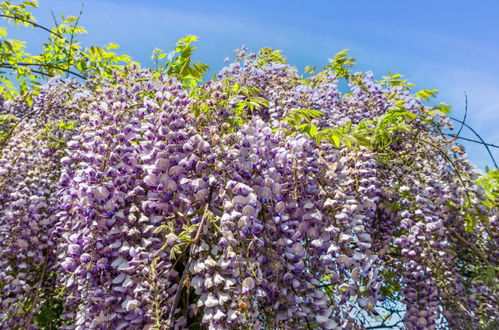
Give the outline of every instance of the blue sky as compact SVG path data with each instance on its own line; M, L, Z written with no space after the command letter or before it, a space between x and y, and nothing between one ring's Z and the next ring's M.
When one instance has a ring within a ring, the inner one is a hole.
M151 50L156 47L170 50L178 38L190 34L199 36L197 59L206 63L216 72L224 66L223 59L244 44L254 51L266 46L283 50L289 61L301 70L307 65L323 66L329 57L347 47L358 62L358 70L372 70L378 78L390 71L403 74L420 88L441 90L437 99L455 106L453 116L462 118L464 106L464 91L468 96L468 122L490 143L499 144L499 5L499 1L399 1L386 0L340 1L335 0L303 1L259 0L253 1L149 0L85 0L81 23L90 32L81 39L87 44L103 45L109 42L117 42L122 46L121 51L132 56L137 61L150 65ZM40 8L34 11L40 23L50 25L51 12L77 15L83 0L40 0ZM492 164L482 146L464 143L471 161L481 167ZM43 33L31 34L20 31L16 34L32 43L40 43ZM499 161L499 152L496 148L494 155Z

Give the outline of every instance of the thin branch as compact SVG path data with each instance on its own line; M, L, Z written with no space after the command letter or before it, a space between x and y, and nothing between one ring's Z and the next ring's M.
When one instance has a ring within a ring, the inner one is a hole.
M484 255L482 251L481 251L472 244L469 242L461 235L456 231L455 230L451 230L451 232L455 238L459 240L462 243L469 247L483 262L490 266L490 264L486 256Z
M76 21L75 22L72 29L69 43L68 54L68 55L67 67L68 71L71 66L71 53L74 37L74 33L75 29L78 24L83 13L83 8L84 4L82 3L80 11ZM69 71L67 74L67 78L69 75Z
M36 306L35 306L38 301L40 294L40 290L44 281L45 281L45 276L47 268L49 256L48 251L45 251L46 255L45 256L45 260L42 269L40 279L37 283L36 285L36 289L35 296L32 303L30 312L26 322L27 329L30 329L32 324L32 320L34 316L34 310Z
M403 321L399 321L392 325L381 325L377 326L367 327L364 329L389 329L394 328L399 329L397 325Z
M464 126L468 128L471 132L475 134L477 137L482 143L484 145L492 160L496 169L498 168L498 166L493 155L492 154L488 146L488 145L478 133L470 126L463 121L460 120L449 116L450 119L460 123Z
M459 136L463 128L467 117L468 107L468 101L466 92L464 92L465 98L465 113L460 127L457 133L456 132L456 136Z
M30 116L38 110L36 109L33 110L28 112L17 121L11 128L7 134L2 140L0 146L1 147L0 150L6 145L8 139L9 139L13 132L19 125L22 121Z
M457 139L461 139L466 141L473 142L479 144L484 145L495 148L499 148L499 146L494 144L489 143L485 143L481 141L476 140L467 138L461 136L457 136L454 134L444 133L442 132L441 134Z
M51 15L53 19L53 21L57 30L59 30L59 24L56 16L55 15L53 10L51 10Z
M54 76L55 75L51 74L37 70L33 69L30 69L32 73L33 72L39 74L43 76L54 77ZM11 66L7 64L0 64L0 67L3 67L9 69L14 69L15 67L16 66ZM9 74L11 74L10 72Z
M27 23L33 25L33 26L41 29L46 31L55 36L66 41L67 42L64 37L48 28L45 27L32 21L28 20L18 17L4 14L0 14L0 17L9 18Z
M170 326L173 330L174 318L176 309L180 299L183 289L184 282L187 276L192 259L192 257L194 254L196 246L196 243L200 240L201 236L202 229L206 220L208 216L209 207L211 203L213 192L213 187L211 187L209 194L208 200L205 206L202 218L200 223L196 234L194 238L190 243L190 249L188 259L181 276L176 293L170 316Z
M17 63L12 64L4 63L0 63L0 67L11 68L11 69L15 68L16 65L25 66L32 66L45 67L63 71L73 75L82 79L86 79L86 77L80 74L70 70L64 68L49 64L37 63L33 63L19 62ZM50 76L48 73L45 75Z
M388 326L384 323L386 323L386 321L390 319L392 315L396 313L396 311L393 311L389 310L390 313L383 319L382 323L376 326L367 327L366 329L372 329L385 328Z

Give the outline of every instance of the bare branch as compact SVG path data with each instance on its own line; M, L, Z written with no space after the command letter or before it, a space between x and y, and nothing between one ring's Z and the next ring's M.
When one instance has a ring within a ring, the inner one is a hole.
M470 126L463 121L460 120L449 116L449 118L455 121L460 123L464 126L468 128L471 132L473 132L482 143L485 147L494 164L495 168L498 168L498 166L493 155L492 154L488 146L488 145L478 133Z
M484 145L495 148L499 148L499 146L494 144L489 143L485 143L481 141L476 140L455 135L456 134L443 133L442 131L442 134L447 136L452 137L456 139L459 139L467 141L472 142L479 144Z
M33 63L20 62L12 64L4 63L0 63L0 67L3 67L12 69L16 67L17 65L24 66L32 66L45 67L63 71L67 73L71 74L82 79L86 79L86 77L80 74L70 70L64 68L49 64L39 63ZM53 76L47 73L43 73L44 75L51 76ZM37 72L40 73L42 72Z
M460 127L457 133L456 132L456 136L459 136L464 126L465 121L466 121L468 109L468 101L466 92L464 92L465 98L465 113Z
M19 17L3 14L0 14L0 17L8 18L24 22L30 24L35 27L39 28L46 31L55 36L66 41L67 42L64 37L59 34L55 32L54 32L48 28L29 20L24 19Z

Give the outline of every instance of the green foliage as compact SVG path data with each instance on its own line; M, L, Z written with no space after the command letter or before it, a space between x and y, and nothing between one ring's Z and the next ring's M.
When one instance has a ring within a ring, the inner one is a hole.
M63 324L61 317L63 310L64 304L62 300L54 299L54 297L48 296L46 300L44 300L39 311L34 315L34 320L37 325L39 329L52 330L59 329ZM40 297L43 299L44 297Z
M316 72L316 68L315 66L311 67L310 66L306 66L305 68L305 72L308 74L314 74Z
M112 77L112 73L119 72L123 69L123 64L127 64L132 62L130 55L120 55L112 51L119 48L119 45L115 43L111 43L102 48L94 46L89 47L80 53L78 60L75 63L76 68L83 73L104 77Z
M481 185L484 189L485 196L486 200L483 202L489 209L493 208L497 208L499 205L499 171L497 168L492 170L488 170L487 173L480 177L476 182Z
M447 114L451 112L452 106L449 105L445 103L438 103L432 107L433 111L437 111L443 113L443 114Z
M286 118L282 119L287 122L299 131L299 132L307 134L310 138L314 139L317 134L317 127L314 119L318 118L323 116L323 112L317 110L307 109L300 109L292 111Z
M190 95L197 101L190 106L194 115L200 119L200 124L207 122L211 122L216 114L217 108L231 108L232 112L227 119L227 123L221 128L221 132L233 132L247 121L254 112L264 108L268 108L268 102L265 98L261 97L261 91L255 87L242 85L238 83L233 83L229 80L222 81L223 87L221 92L225 96L217 98L215 103L210 105L206 101L212 98L211 91L206 91L201 88L193 88Z
M323 141L331 143L338 148L343 144L351 148L355 141L355 139L352 134L352 124L353 123L349 122L345 124L338 127L332 128L326 128L319 131L316 135L316 142L319 143Z
M155 63L155 68L158 73L175 77L187 87L196 87L200 81L201 82L209 68L206 64L192 61L192 53L196 48L191 44L199 39L195 36L187 36L177 41L175 49L169 53L164 53L163 50L157 48L153 50L152 59ZM160 60L166 58L165 64L160 64Z
M18 119L15 115L9 114L0 114L0 144L4 144L3 143L8 137L11 130L14 126L16 123Z
M73 40L74 36L86 33L86 30L82 27L78 26L79 18L74 16L68 16L60 15L61 22L54 21L55 25L51 30L51 32L48 37L48 41L44 43L44 47L41 54L36 56L32 56L28 59L34 64L39 64L40 69L48 76L62 75L72 68L78 59L81 46L79 42Z
M243 100L237 103L235 107L235 116L243 118L248 114L253 114L255 110L257 110L263 107L268 107L268 103L266 99L259 96L261 93L259 89L255 87L249 86L242 86L236 83L232 89L236 94L243 97Z
M84 47L74 37L86 33L86 29L78 25L80 17L60 15L60 22L54 17L54 25L51 29L36 23L36 18L28 11L29 7L37 7L38 1L24 1L17 5L13 4L9 1L2 1L0 5L0 16L6 19L11 25L42 29L48 33L48 39L43 45L41 53L37 55L33 55L26 51L27 47L26 42L15 39L7 39L7 27L0 27L0 88L0 95L7 99L12 99L19 97L31 105L34 97L39 93L41 82L48 77L67 75L79 78L83 78L94 75L101 77L111 77L113 72L120 72L123 68L123 64L131 63L131 58L127 55L120 55L112 51L120 47L116 44L110 44L103 48L94 46Z
M33 26L33 22L35 22L35 18L31 13L27 11L29 7L38 7L38 0L26 0L18 4L14 4L9 1L3 1L0 5L1 16L7 18L12 25L19 26Z
M409 89L415 86L415 84L411 83L406 79L402 79L404 75L400 74L394 74L390 72L385 76L383 76L383 78L380 82L381 86L398 87L403 87L407 89Z
M428 102L430 99L436 97L436 95L438 91L437 89L430 89L426 90L421 90L415 93L416 98L423 99L423 100Z
M65 147L65 141L63 137L66 130L75 130L75 123L71 121L65 122L67 121L62 120L57 123L49 123L45 124L44 132L41 137L41 139L49 140L49 146L53 149L61 149Z
M287 59L281 54L281 50L275 50L269 47L265 47L260 50L258 54L257 60L259 65L263 66L269 63L274 63L285 64L287 63Z
M416 118L416 114L406 111L402 106L395 106L385 114L374 120L364 120L354 126L351 122L332 128L326 128L319 131L315 125L313 119L322 115L321 111L311 110L299 110L292 112L289 116L283 119L292 125L299 131L308 135L318 143L324 142L328 142L333 144L337 147L344 145L351 147L355 145L365 146L377 151L385 151L389 148L390 144L394 143L397 135L401 132L411 130L407 123Z
M361 136L365 136L376 150L383 151L387 149L394 142L394 137L401 132L406 132L410 131L410 127L406 124L410 121L416 119L417 115L406 110L403 105L403 101L397 101L385 114L381 116L375 121L370 122L368 121L357 126L357 131ZM375 124L373 128L371 124Z
M333 71L338 79L345 78L351 78L351 69L355 64L355 60L353 57L349 57L347 53L349 49L344 49L339 52L331 59L329 59L330 64L324 67L324 69L329 69Z
M338 148L343 144L349 147L356 145L368 147L376 151L387 152L391 144L395 142L398 135L402 132L406 132L410 131L409 122L417 118L417 115L408 111L404 107L404 102L399 100L384 114L375 120L364 120L355 125L350 122L336 127L330 127L319 130L317 126L317 119L324 115L321 111L309 109L301 109L292 111L283 120L290 124L297 131L307 135L318 143L327 142L331 143Z

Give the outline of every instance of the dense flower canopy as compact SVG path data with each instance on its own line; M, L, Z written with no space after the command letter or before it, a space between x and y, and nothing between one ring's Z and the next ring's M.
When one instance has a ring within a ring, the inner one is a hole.
M403 327L408 329L471 328L494 328L499 324L498 237L497 170L484 177L466 158L463 149L456 144L446 104L429 105L433 90L412 91L413 85L393 74L378 81L371 72L352 73L353 59L341 52L318 74L309 67L304 77L277 51L267 48L250 55L245 48L236 51L235 60L208 81L200 80L208 67L191 60L193 36L180 40L164 65L148 70L133 62L115 64L125 58L95 47L85 54L76 43L68 63L87 75L78 80L56 77L39 86L31 81L31 93L4 92L0 105L0 329L44 329L198 329L351 329ZM70 18L53 33L54 49L67 47L66 35L75 20ZM25 9L1 2L0 10L21 17ZM46 76L52 76L54 68L32 61ZM27 89L26 75L34 73L18 70L22 88ZM167 55L155 49L157 61Z
M89 79L83 83L55 78L46 84L32 106L4 100L1 113L27 117L14 128L2 148L0 163L0 245L1 321L4 327L13 328L43 321L43 312L58 310L57 323L64 328L135 328L172 326L177 329L198 324L215 329L238 328L362 328L371 323L388 303L397 305L407 329L428 329L446 326L462 328L497 319L497 279L481 277L483 271L497 266L497 210L484 204L483 190L475 181L479 172L461 156L440 131L450 128L446 116L411 94L408 87L388 81L377 82L371 73L343 74L333 65L305 80L276 53L245 54L241 49L235 62L221 71L216 79L188 90L176 79L131 64L107 79ZM349 82L348 92L340 92L339 78Z

